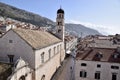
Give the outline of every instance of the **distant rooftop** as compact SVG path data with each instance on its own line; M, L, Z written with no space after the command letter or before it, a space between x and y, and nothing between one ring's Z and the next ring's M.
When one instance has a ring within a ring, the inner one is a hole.
M96 39L92 41L89 45L89 47L93 47L104 48L116 48L120 46L120 45L116 45L118 44L114 45L113 42L114 41L106 40L102 40Z
M83 51L79 51L76 56L76 60L82 60L91 61L95 61L108 62L120 63L120 52L117 52L117 49L107 48L87 48L87 49Z
M67 36L65 36L65 41L68 42L76 38L74 37L76 36L69 35Z

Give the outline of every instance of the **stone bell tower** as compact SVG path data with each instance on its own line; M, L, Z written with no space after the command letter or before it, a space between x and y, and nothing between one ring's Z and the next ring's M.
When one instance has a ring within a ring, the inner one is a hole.
M57 10L57 14L56 23L56 34L64 43L64 33L65 35L64 30L65 30L64 27L65 26L64 19L64 10L60 8L60 9Z

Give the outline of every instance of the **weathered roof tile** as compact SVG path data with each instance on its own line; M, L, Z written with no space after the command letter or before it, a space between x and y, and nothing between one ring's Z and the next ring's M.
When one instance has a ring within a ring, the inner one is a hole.
M30 45L35 49L38 49L49 46L56 43L61 42L61 40L53 35L47 32L43 31L32 30L26 29L13 29L14 33L15 32L23 39Z

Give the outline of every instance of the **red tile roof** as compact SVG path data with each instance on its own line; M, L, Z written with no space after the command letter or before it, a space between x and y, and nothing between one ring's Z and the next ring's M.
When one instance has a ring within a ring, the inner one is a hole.
M95 61L109 62L111 62L120 63L120 53L116 51L118 50L117 49L105 48L89 48L81 52L79 51L76 56L76 60L82 60ZM114 58L114 54L115 56L117 53L117 58Z

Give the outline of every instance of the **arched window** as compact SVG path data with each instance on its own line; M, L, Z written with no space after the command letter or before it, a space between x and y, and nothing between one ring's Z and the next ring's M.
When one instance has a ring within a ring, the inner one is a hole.
M56 47L54 47L54 54L56 54Z
M45 80L45 75L43 75L41 79L41 80Z
M60 50L62 50L62 44L60 44Z
M25 80L25 76L24 75L20 77L19 80Z
M51 57L51 50L50 48L48 52L49 54L49 60Z
M62 44L60 44L60 54L62 50Z
M59 53L59 44L57 47L57 53Z
M45 55L44 51L41 55L41 63L44 63L44 53Z

